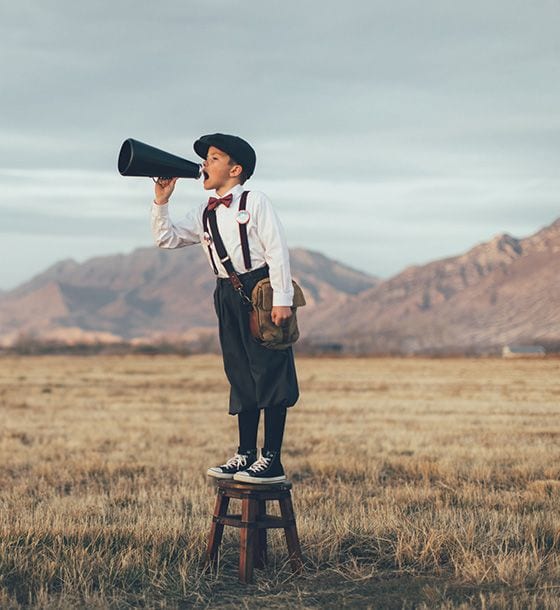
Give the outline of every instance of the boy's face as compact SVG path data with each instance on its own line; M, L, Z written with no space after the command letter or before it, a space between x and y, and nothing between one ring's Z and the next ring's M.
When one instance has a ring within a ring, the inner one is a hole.
M241 166L232 163L230 156L226 153L211 145L208 150L207 157L203 164L203 172L204 178L203 185L205 190L214 190L218 191L232 188L235 184L239 183L239 176L242 170Z

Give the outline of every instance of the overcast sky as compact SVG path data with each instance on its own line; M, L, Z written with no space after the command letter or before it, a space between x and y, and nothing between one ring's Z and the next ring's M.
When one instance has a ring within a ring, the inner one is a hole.
M148 220L153 188L149 179L120 177L115 165L122 140L132 137L196 161L191 143L200 135L217 131L239 134L254 145L258 157L256 174L245 186L268 193L286 226L290 246L307 247L374 274L389 276L407 266L459 253L504 231L522 238L560 217L560 3L556 0L429 1L221 0L161 0L157 4L118 0L82 3L68 0L0 0L1 95L0 100L0 288L9 289L62 258L82 261L95 255L126 252L152 243ZM178 216L207 197L198 181L180 180L172 202L172 215Z

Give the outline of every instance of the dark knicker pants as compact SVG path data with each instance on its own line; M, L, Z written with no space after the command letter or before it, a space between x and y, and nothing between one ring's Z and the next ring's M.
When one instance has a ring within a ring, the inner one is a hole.
M214 301L219 323L219 334L225 371L231 387L230 394L229 413L233 415L257 409L284 408L294 406L299 396L298 385L292 348L281 350L272 350L261 346L252 336L249 329L249 308L234 289L229 279L218 278L214 297ZM256 282L268 275L268 268L265 267L239 276L249 297Z

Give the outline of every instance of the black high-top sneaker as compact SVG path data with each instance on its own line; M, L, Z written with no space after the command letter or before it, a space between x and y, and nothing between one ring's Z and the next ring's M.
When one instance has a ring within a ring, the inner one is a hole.
M233 479L234 475L252 465L257 460L256 449L246 452L241 452L238 447L238 452L224 464L220 466L212 467L207 470L207 475L215 478L224 479Z
M284 472L280 459L280 452L274 451L268 451L262 448L260 458L249 467L237 473L233 477L235 481L258 484L270 484L283 482L287 478Z

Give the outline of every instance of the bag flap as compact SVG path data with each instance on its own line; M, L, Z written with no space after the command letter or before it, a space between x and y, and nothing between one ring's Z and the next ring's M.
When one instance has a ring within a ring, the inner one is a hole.
M256 283L251 294L251 299L255 307L259 309L268 310L272 310L272 289L270 285L270 281L268 277L266 277Z
M265 278L256 283L252 293L252 301L257 307L266 311L271 311L273 304L273 292L269 278ZM306 305L306 301L301 287L293 280L294 295L293 298L293 307L300 307Z
M305 306L306 302L304 294L300 286L294 281L292 282L294 290L293 305L291 306L298 307Z

